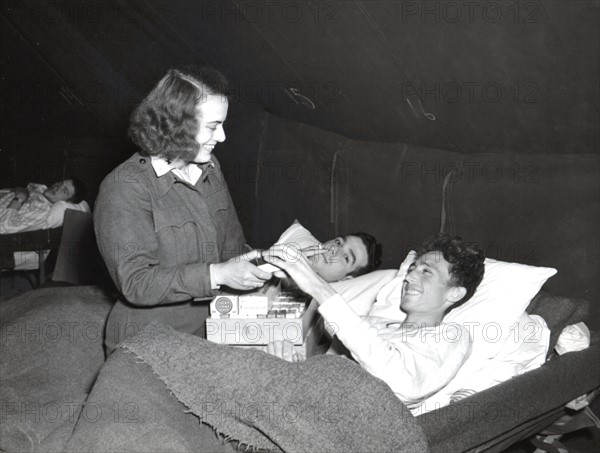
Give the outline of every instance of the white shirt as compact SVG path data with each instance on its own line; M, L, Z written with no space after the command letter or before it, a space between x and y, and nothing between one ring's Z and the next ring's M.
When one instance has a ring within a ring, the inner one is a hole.
M10 189L3 189L0 193L0 234L8 234L32 231L48 228L46 223L48 215L52 207L52 203L42 194L47 189L46 185L30 183L26 188L29 193L29 198L23 203L19 209L7 208L15 197L14 191Z
M421 327L411 323L401 323L397 321L373 317L361 317L354 312L339 294L329 299L319 307L319 311L333 330L355 359L366 371L383 380L403 403L407 404L411 410L415 410L424 399L442 389L456 374L470 353L471 343L468 330L457 324L441 324L436 327Z

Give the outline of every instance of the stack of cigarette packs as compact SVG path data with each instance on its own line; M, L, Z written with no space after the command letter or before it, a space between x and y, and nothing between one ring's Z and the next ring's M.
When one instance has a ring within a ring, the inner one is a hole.
M267 282L260 290L249 292L220 292L213 300L210 305L211 316L206 320L206 331L208 340L216 343L265 349L267 344L274 341L283 340L289 341L310 355L312 345L307 349L313 326L317 318L316 303L309 304L310 298L301 292L293 291L282 291L278 281L274 282Z

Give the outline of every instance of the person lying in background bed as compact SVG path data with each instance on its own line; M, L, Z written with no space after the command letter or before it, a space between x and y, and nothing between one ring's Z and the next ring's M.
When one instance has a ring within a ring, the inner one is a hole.
M86 192L84 184L76 178L59 181L48 187L42 184L30 183L26 188L0 189L0 234L8 234L25 232L57 227L62 225L64 213L66 208L89 212L89 207L84 200Z
M263 253L264 259L286 271L295 281L302 290L313 296L319 305L319 310L327 323L335 329L337 337L362 367L375 376L383 380L409 408L418 406L424 399L443 388L456 374L470 353L471 343L468 329L458 324L443 324L443 318L448 312L470 299L483 278L484 270L484 255L482 251L464 242L457 236L440 235L422 243L415 262L410 266L403 284L400 309L408 315L403 323L378 318L360 317L333 288L313 271L309 261L302 256L292 258L278 245ZM295 351L293 345L287 342L275 342L268 345L268 352L289 361L303 360Z

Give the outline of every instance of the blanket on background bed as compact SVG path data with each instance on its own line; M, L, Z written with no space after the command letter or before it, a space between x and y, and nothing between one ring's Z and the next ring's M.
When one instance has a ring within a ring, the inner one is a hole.
M211 343L197 337L178 332L166 326L151 324L124 343L123 347L147 364L178 400L199 418L228 440L238 441L239 447L289 452L360 451L427 451L427 445L421 429L412 415L383 382L371 376L355 363L342 357L316 356L302 363L289 363L260 351L235 348Z

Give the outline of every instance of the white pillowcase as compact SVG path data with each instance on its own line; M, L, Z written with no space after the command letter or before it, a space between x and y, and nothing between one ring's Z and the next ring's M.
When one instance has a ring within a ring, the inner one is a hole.
M349 278L329 284L341 295L348 304L358 315L362 316L369 315L378 294L389 282L393 281L398 273L396 269L390 269L386 270L378 270L353 278ZM395 311L399 311L399 301Z
M461 324L468 328L472 338L473 346L470 360L485 360L494 358L504 347L505 343L511 336L511 331L524 313L532 298L537 294L548 278L556 274L557 270L552 268L530 266L525 264L503 262L486 258L484 278L473 297L463 305L450 311L443 321L448 322L453 322Z
M85 212L90 212L90 208L87 202L84 200L76 204L63 201L59 201L53 204L47 217L46 222L46 228L55 228L61 226L63 223L65 211L68 209Z
M291 226L282 233L276 243L277 244L287 244L292 245L300 249L321 244L306 228L301 225L299 221L295 219Z
M395 278L382 287L376 296L376 300L368 313L369 316L374 316L402 322L408 316L404 312L400 310L401 294L403 283L410 266L414 261L417 253L411 250L396 273Z

